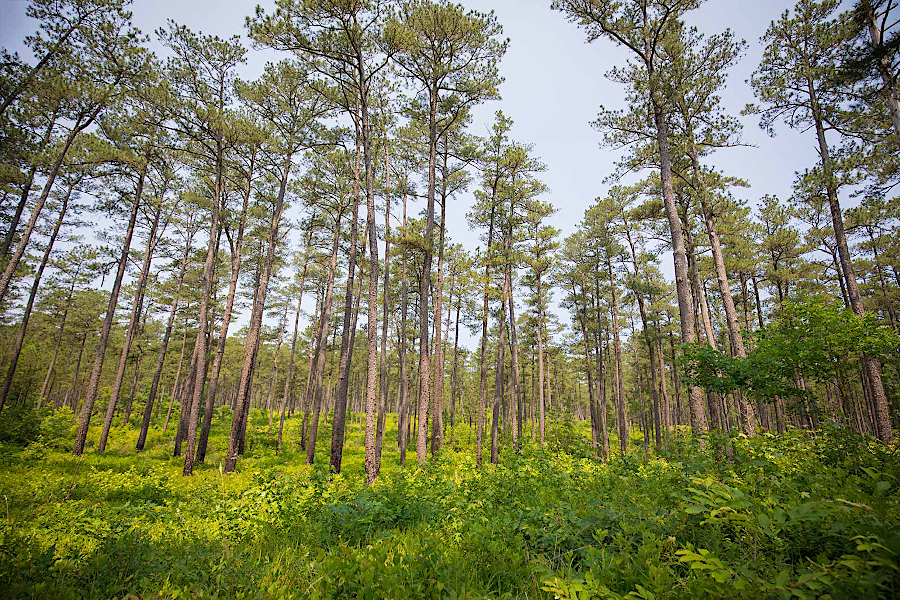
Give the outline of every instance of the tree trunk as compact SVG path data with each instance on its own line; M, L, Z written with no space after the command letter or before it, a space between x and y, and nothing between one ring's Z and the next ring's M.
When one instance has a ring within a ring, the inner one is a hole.
M707 189L700 165L699 157L692 137L689 141L689 151L694 177L698 185L698 196L708 235L720 293L726 314L726 319L733 356L743 358L747 356L725 265L724 257L714 215L709 204L707 196ZM741 419L741 428L744 434L749 436L753 435L755 428L755 415L752 403L746 400L740 392L736 390L735 394L740 409ZM692 132L690 120L685 117L687 131Z
M231 250L231 276L217 342L216 352L214 357L204 411L199 440L198 439L196 462L204 462L207 450L208 440L211 427L212 415L218 388L218 382L222 365L229 326L232 315L237 286L241 267L243 238L256 160L256 153L254 149L251 153L248 169L246 186L244 190L242 208L236 237Z
M68 186L67 191L62 200L62 205L50 237L48 241L40 263L35 275L25 307L16 340L14 349L0 393L0 412L3 408L9 392L24 343L27 328L40 282L59 232L66 215L69 200L75 186L74 182ZM73 278L73 289L75 279Z
M385 249L383 294L381 350L379 356L380 363L379 367L380 379L379 407L376 434L375 474L380 473L383 439L386 415L388 410L389 378L389 369L387 353L387 345L390 303L390 292L389 288L390 276L390 237L391 233L390 224L391 207L390 188L390 149L388 140L385 138L384 148L385 152Z
M311 243L311 229L306 241L306 255L300 281L290 353L283 394L280 410L280 414L278 435L276 443L276 455L280 450L282 442L284 424L286 412L291 386L293 372L300 313L309 261L309 255Z
M353 346L351 335L354 330L353 316L355 272L358 249L358 219L359 201L360 151L359 136L357 136L356 156L354 170L353 204L351 225L350 246L342 331L337 393L335 397L332 427L330 462L333 473L340 473L345 432L346 411Z
M282 168L278 194L270 221L265 259L251 314L241 369L241 381L237 403L237 409L233 417L229 445L224 467L224 472L233 472L236 466L238 446L243 435L245 411L249 417L249 408L245 409L251 376L255 366L269 281L272 273L276 249L279 239L279 232L292 162L291 154L286 154ZM190 474L192 467L192 459L189 463L189 453L192 449L193 441L189 434L188 447L185 456L185 475ZM195 388L195 401L199 402L200 396ZM199 405L191 409L199 410Z
M124 376L131 347L140 321L145 289L149 274L156 242L156 237L163 206L159 206L156 210L148 237L141 267L135 289L135 295L128 325L126 331L117 371L107 408L103 426L97 449L100 453L105 451L106 446ZM161 201L165 196L165 188L160 198Z
M501 309L498 322L499 330L499 337L497 349L497 361L494 392L494 400L492 412L491 451L490 461L494 464L498 464L500 405L502 396L504 380L506 333L506 299L509 293L509 279L505 277L501 299Z
M315 382L309 427L309 434L306 444L306 464L313 464L314 460L319 417L322 403L325 362L333 296L334 281L340 240L341 215L339 212L335 219L335 228L330 265L319 325L316 346Z
M484 289L482 313L482 332L480 344L480 369L479 404L477 409L476 458L477 467L482 468L482 454L484 423L484 412L486 399L488 324L489 313L491 256L493 241L495 212L495 208L492 201L489 222L489 230L485 253L485 262Z
M134 195L132 207L119 261L116 275L110 295L105 318L101 330L94 361L86 389L73 448L73 454L79 456L83 453L91 417L97 394L108 340L114 317L122 281L127 265L131 242L140 205L146 174L146 166L140 173Z
M833 168L822 120L820 116L815 89L810 81L808 85L823 171L835 237L838 248L842 271L851 307L854 313L861 316L865 313L853 268L845 232L842 214L837 193L837 186L833 173ZM893 439L888 403L883 385L881 364L877 360L863 355L862 363L869 380L874 408L874 418L876 426L876 435L881 442L888 443Z
M163 434L166 433L168 425L170 419L178 389L184 358L187 334L187 318L185 318L184 329L178 365L176 370L176 374L170 393L170 401L163 429Z
M143 451L148 432L158 388L165 362L166 354L172 331L191 248L193 234L191 231L187 238L179 270L177 287L173 298L153 378L142 418L142 422L136 446L137 451ZM181 357L183 358L184 344L183 342ZM180 373L181 362L179 362L179 371ZM168 413L166 423L168 423Z
M40 392L40 397L44 399L56 362L67 322L67 317L70 310L81 265L79 264L75 272L72 276L69 292L67 296L64 310L60 320L60 327L56 339L53 352Z
M0 258L6 257L9 253L20 219L28 200L37 170L37 161L30 168L24 184L15 210L6 233L0 246ZM57 118L55 110L51 117L40 144L37 149L37 153L43 153L48 146Z
M663 191L663 198L671 236L675 273L676 291L679 309L682 342L689 344L696 340L694 329L694 315L692 310L683 232L675 202L671 171L671 162L668 139L668 132L661 90L651 87L650 98L653 110L657 136L657 143L660 161L660 174ZM691 386L689 405L692 431L695 436L699 436L706 428L706 416L704 411L702 391L699 387ZM652 82L655 76L652 67L648 72Z
M67 136L57 156L48 173L46 182L41 194L32 210L32 213L21 235L15 251L10 258L0 279L0 301L2 301L6 294L13 276L24 253L31 236L35 228L40 214L48 198L67 154L78 134L91 124L100 112L101 108L99 105L92 113L76 120L73 128ZM143 188L143 172L140 179L139 188ZM138 190L136 196L139 202L140 190Z

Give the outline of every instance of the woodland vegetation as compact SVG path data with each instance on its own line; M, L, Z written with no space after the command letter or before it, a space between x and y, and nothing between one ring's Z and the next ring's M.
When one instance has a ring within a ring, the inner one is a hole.
M552 5L588 43L623 49L628 57L605 76L627 101L626 110L600 108L593 126L602 145L623 151L605 171L608 195L583 199L583 220L565 236L559 230L538 147L511 137L513 121L499 109L485 135L476 135L471 111L499 95L507 39L497 17L442 0L278 0L246 17L246 38L209 36L172 21L149 36L135 28L128 0L29 0L28 57L3 49L0 66L0 596L15 598L535 597L540 598L887 598L900 596L900 464L894 431L900 424L900 15L897 0L800 0L774 19L758 43L765 50L747 86L755 101L743 110L770 134L795 129L818 154L814 165L782 157L796 178L790 198L753 197L751 183L714 168L711 155L744 144L741 121L721 103L728 75L748 46L728 29L701 31L687 23L700 0L553 0ZM481 246L465 248L445 225L464 194L475 196L465 215ZM248 53L263 48L276 57L254 79L241 78Z

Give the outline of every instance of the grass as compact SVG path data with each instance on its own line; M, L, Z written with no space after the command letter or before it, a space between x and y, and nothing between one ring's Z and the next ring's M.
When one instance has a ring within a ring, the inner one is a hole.
M897 460L891 451L833 427L814 436L796 431L781 439L770 436L734 439L734 460L719 461L713 444L703 449L683 435L672 435L663 454L645 457L636 438L629 453L601 464L593 455L585 423L555 420L545 449L526 439L519 454L504 444L499 464L475 468L472 430L461 424L440 457L419 469L413 449L404 468L397 465L396 421L389 418L381 474L375 486L364 486L363 436L357 425L349 423L342 474L330 475L327 466L330 426L320 431L316 466L306 466L299 444L300 417L286 421L284 452L276 456L266 413L253 412L247 448L236 473L225 476L220 471L231 415L221 411L216 414L208 458L189 479L181 476L182 460L171 457L171 441L154 424L144 453L135 453L136 422L112 430L107 452L95 452L97 425L83 457L71 456L72 414L43 414L32 442L4 443L0 449L0 595L12 598L404 598L624 598L895 597L900 593ZM7 410L0 419L0 435L11 427Z

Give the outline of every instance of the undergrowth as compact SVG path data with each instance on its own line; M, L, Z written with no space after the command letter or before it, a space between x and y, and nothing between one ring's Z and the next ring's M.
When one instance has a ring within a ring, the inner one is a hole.
M220 464L231 414L218 411L207 461L186 479L158 425L153 427L145 453L135 453L136 422L112 430L108 452L99 455L91 444L81 458L70 455L73 416L66 412L26 415L27 425L0 435L0 591L8 598L399 598L422 597L461 598L888 598L900 595L899 465L892 451L833 426L820 432L732 439L733 459L722 460L714 442L703 448L683 435L671 434L662 453L644 455L641 440L633 439L630 452L601 464L594 456L584 424L561 421L549 430L544 450L527 437L518 453L503 445L499 464L476 469L471 429L459 425L439 458L419 469L413 452L404 468L397 465L396 422L389 421L382 472L374 486L364 486L362 432L350 422L342 474L332 476L327 469L328 428L321 432L316 466L307 467L299 443L299 417L287 420L284 453L276 455L268 433L268 414L253 413L247 449L234 475L222 475Z

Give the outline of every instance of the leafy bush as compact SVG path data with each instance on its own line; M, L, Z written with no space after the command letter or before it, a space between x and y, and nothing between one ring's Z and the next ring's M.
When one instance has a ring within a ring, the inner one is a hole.
M0 442L21 445L26 445L36 440L41 433L41 420L39 412L31 406L21 405L6 406L0 416Z

